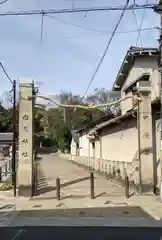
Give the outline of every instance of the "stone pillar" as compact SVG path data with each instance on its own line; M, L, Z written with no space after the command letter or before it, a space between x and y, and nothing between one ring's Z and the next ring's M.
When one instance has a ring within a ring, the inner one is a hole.
M138 120L137 118L138 124L138 137L139 157L139 172L140 176L139 177L139 181L141 185L141 187L145 187L143 186L148 185L152 186L153 184L153 165L152 136L152 121L151 100L151 88L150 83L141 81L137 85L139 96L142 100L139 102L138 113Z
M34 87L32 83L20 83L19 89L20 93L19 98L20 98L19 103L19 160L17 177L18 183L18 195L21 196L25 196L30 197L32 193L32 174L33 152L33 97L32 99L33 93L33 87Z

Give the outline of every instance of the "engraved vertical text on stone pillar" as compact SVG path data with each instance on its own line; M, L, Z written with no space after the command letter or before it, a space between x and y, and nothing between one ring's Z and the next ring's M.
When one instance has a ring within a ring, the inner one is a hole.
M18 192L19 196L31 196L32 182L32 169L33 147L33 97L32 99L33 92L33 84L31 83L20 83L20 92L19 113L19 163L17 176L18 180Z
M139 103L139 114L138 118L139 124L139 128L140 128L138 132L139 141L140 153L139 158L140 164L141 180L142 184L152 184L153 182L153 162L152 143L152 120L151 101L151 86L148 85L147 88L142 84L141 84L138 91L139 91L139 95L142 100Z

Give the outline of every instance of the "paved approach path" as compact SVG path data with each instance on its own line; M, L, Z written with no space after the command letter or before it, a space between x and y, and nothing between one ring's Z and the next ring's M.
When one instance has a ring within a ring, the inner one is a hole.
M15 228L6 228L7 232L0 229L0 235L4 239L25 239L42 236L40 232L41 227L37 228L24 228L24 226L91 226L105 226L103 225L112 226L162 226L162 214L161 203L157 196L145 196L133 195L127 200L124 195L124 188L102 177L95 175L95 194L96 198L92 200L89 196L90 188L90 183L89 179L71 184L61 187L61 200L54 199L56 195L55 184L56 177L60 177L62 185L80 178L82 179L89 176L89 172L77 166L65 159L53 154L40 156L42 157L39 163L39 187L38 192L40 195L32 199L20 198L13 199L13 198L4 197L0 198L0 227L17 227ZM53 229L47 229L48 234L49 232L48 238L53 237Z
M62 158L55 154L46 154L41 156L38 166L38 189L37 193L39 197L51 198L56 196L56 192L55 188L56 184L56 178L59 177L62 184L69 182L69 184L61 188L61 197L81 198L88 197L90 193L90 180L86 178L91 174L86 170L79 167L66 159ZM109 180L107 180L103 177L99 176L95 174L95 196L99 198L101 196L124 196L124 188L113 183ZM78 180L76 183L72 183L72 181ZM87 180L83 180L84 178Z

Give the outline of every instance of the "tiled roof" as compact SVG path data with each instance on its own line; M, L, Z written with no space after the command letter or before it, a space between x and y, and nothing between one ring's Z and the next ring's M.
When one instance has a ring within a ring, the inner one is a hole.
M97 119L93 121L88 124L87 124L82 128L75 131L75 132L79 132L77 133L88 130L93 128L97 125L107 121L115 117L114 116L111 112L105 115L100 118Z

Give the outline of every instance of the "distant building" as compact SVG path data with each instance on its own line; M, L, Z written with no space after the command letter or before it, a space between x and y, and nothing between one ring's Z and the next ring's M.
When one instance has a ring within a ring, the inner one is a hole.
M0 152L3 153L5 154L3 155L8 155L9 153L10 146L12 145L13 137L13 133L0 133Z
M11 145L13 140L13 133L0 133L0 146L5 145Z

